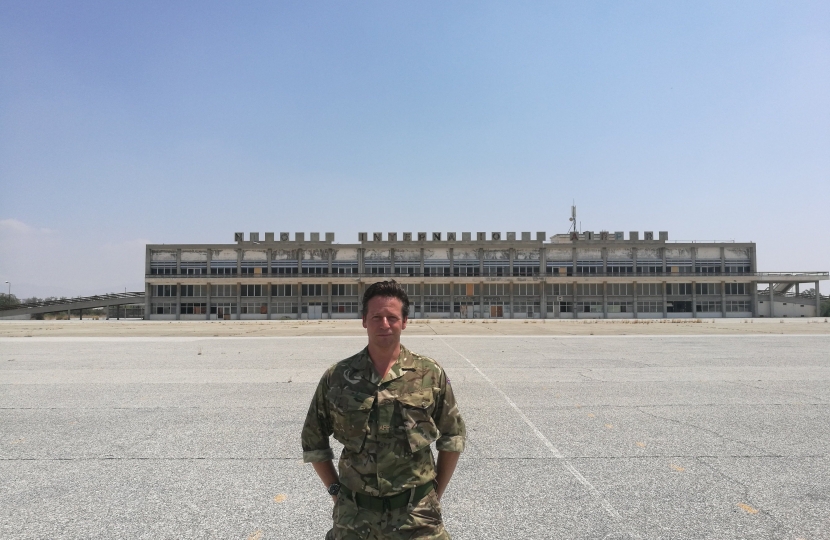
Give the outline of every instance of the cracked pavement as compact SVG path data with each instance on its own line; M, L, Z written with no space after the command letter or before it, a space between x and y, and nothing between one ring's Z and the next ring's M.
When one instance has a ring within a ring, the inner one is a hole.
M468 446L443 502L447 527L455 540L578 538L685 538L830 539L830 421L830 335L665 336L472 336L404 335L404 344L436 359L447 369L468 427ZM330 519L330 503L309 465L302 465L298 434L314 387L326 366L364 346L361 336L310 337L0 338L0 538L225 538L323 538Z

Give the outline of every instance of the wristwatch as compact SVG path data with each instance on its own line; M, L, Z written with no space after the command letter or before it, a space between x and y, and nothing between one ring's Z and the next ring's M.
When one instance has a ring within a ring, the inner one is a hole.
M339 493L341 487L340 483L334 483L329 486L327 490L329 495L333 496L337 496Z

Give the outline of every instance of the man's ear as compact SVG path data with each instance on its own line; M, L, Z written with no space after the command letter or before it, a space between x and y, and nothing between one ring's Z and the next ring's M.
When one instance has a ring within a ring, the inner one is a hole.
M408 321L408 317L403 317L402 320L402 327L401 325L402 330L405 329Z
M365 314L363 315L362 316L362 324L364 328L367 328L367 319Z

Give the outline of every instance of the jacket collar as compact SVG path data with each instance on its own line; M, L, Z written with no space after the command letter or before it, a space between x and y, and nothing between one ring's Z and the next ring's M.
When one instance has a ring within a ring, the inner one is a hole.
M414 359L412 353L401 344L399 357L392 366L386 376L382 380L376 371L368 352L368 347L364 348L352 361L352 365L354 372L358 374L367 381L377 385L391 381L401 377L405 371L414 369Z

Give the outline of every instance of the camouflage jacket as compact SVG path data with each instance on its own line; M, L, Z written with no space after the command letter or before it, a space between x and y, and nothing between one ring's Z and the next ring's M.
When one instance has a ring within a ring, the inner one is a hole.
M390 496L433 480L435 476L434 460L430 445L434 441L439 451L462 452L465 442L465 426L457 407L451 386L442 368L434 360L413 353L401 346L400 356L382 380L374 368L367 349L330 367L319 382L301 432L304 462L318 462L334 459L328 438L332 434L344 447L339 462L340 482L351 490L375 496Z

